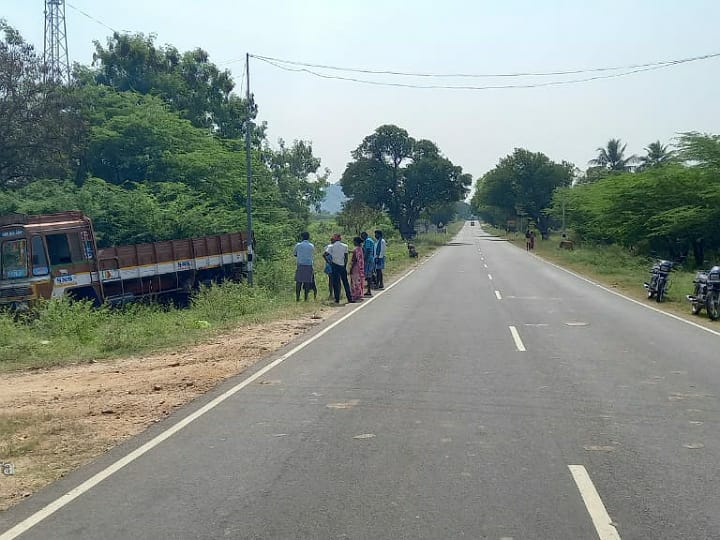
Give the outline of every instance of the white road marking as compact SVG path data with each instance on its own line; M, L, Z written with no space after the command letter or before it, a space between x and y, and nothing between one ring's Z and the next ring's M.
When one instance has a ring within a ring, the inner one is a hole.
M493 280L493 278L491 274L488 274L488 276L489 280Z
M251 384L271 370L321 337L382 295L413 273L416 269L412 269L397 280L356 307L336 321L301 343L266 366L211 401L196 411L176 423L143 445L121 458L102 470L0 535L0 540L13 540L97 485L127 465L131 463L225 401L239 391Z
M501 293L497 290L495 290L495 295L498 300L502 300L502 298Z
M568 466L582 497L584 503L589 513L600 540L620 540L620 537L609 515L584 466L580 465L570 465Z
M526 349L515 326L509 326L510 331L514 341L517 349L521 352L525 352L527 350Z
M487 264L486 264L484 264L484 268L486 268L487 270L488 266Z

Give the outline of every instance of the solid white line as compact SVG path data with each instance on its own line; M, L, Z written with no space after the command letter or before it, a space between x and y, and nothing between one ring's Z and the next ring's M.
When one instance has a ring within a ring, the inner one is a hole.
M384 289L362 303L336 321L292 349L252 375L158 435L143 445L118 460L16 525L0 535L0 540L12 540L36 525L80 496L113 474L134 461L220 404L271 370L327 333L376 299L413 273L416 269L412 269Z
M509 326L509 328L516 346L519 352L524 352L527 350L526 349L515 326Z
M597 532L600 540L620 540L620 537L608 513L584 466L580 465L570 465L568 466L577 486Z
M495 295L498 300L502 300L501 293L497 290L495 290Z
M494 279L493 278L491 274L488 274L489 281L490 280Z
M545 263L599 288L607 292L650 310L690 325L715 335L720 336L720 332L709 328L679 316L659 309L632 298L606 287L583 276L545 259L537 255L531 253L532 256Z

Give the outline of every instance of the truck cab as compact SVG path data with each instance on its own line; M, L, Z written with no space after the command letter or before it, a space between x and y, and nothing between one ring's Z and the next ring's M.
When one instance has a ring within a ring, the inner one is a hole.
M12 214L0 217L0 304L20 309L27 308L34 301L41 298L49 299L70 292L77 298L97 299L101 297L97 272L96 246L91 220L79 212L62 212L38 216Z

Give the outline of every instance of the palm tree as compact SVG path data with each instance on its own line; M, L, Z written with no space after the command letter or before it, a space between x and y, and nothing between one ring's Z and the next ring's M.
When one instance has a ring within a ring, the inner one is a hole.
M645 149L647 155L639 158L641 168L645 169L659 166L667 163L673 159L674 155L673 151L669 150L667 146L662 144L661 144L659 140L649 144Z
M598 157L589 161L590 165L603 167L613 171L628 171L632 169L632 165L639 159L634 154L626 158L624 155L627 144L621 146L621 139L610 139L605 147L600 147L596 149L598 153Z

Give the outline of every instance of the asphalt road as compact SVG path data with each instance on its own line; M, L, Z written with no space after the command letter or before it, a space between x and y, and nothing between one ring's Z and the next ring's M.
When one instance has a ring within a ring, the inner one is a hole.
M454 241L370 303L338 308L342 314L353 314L206 412L199 408L248 377L243 375L134 440L0 516L0 532L20 523L30 526L21 539L218 539L222 538L475 539L720 539L720 337L633 303L552 266L467 224ZM51 513L32 515L193 412L198 418L117 471Z

